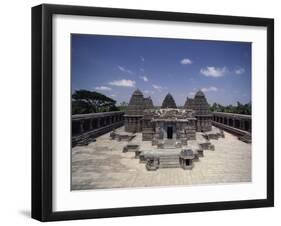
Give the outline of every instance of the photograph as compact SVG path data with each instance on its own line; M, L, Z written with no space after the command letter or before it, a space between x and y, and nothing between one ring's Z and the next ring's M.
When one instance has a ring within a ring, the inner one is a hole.
M71 191L102 189L121 189L212 185L252 183L252 158L256 155L252 150L252 42L233 41L127 36L71 33L71 101L71 148L70 152L71 164Z
M31 217L41 221L50 221L137 216L269 207L274 206L274 18L268 18L218 13L206 14L195 11L193 12L123 8L94 7L90 6L42 4L32 7L32 153Z

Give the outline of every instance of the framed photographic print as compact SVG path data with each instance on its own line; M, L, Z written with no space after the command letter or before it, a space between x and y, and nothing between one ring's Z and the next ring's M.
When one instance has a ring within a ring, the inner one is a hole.
M142 215L246 208L269 207L274 205L274 36L274 19L152 11L43 4L32 8L32 217L41 221L46 221Z

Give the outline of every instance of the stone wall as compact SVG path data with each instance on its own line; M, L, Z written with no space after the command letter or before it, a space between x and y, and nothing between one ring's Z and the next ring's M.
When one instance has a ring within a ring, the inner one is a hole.
M196 129L197 132L204 132L211 131L212 129L212 118L213 118L211 114L207 114L209 115L197 115L195 116L197 120Z
M218 112L214 112L213 115L213 121L217 123L223 124L228 126L233 127L237 129L249 132L251 132L252 123L251 116L252 115L247 115L230 113Z
M237 136L241 140L247 143L251 143L252 141L251 133L252 127L251 115L246 115L229 113L219 112L214 112L213 115L213 119L212 123L213 125L229 132Z
M112 112L96 113L86 114L72 115L72 146L81 145L85 145L92 141L95 138L112 130L120 127L124 125L124 112L118 111L114 112Z
M126 115L124 116L125 120L125 130L126 132L130 132L134 133L136 132L140 132L142 131L142 127L143 115Z

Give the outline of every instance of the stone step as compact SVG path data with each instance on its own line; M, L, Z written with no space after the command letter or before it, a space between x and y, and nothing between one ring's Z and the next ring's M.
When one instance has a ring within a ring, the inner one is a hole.
M173 158L161 158L161 156L159 160L162 161L179 161L179 157Z
M160 160L160 164L179 164L179 159L175 159L173 160Z
M158 164L163 165L179 165L179 161L175 162L161 162Z
M175 161L161 161L160 159L160 164L178 164L179 162L179 160Z
M177 155L164 155L160 156L160 159L167 159L176 158L174 159L178 158L179 160L179 156Z
M166 145L166 144L162 147L165 149L176 149L175 145Z
M179 161L179 157L177 156L175 157L160 157L159 160L162 161Z
M172 145L175 144L175 140L170 139L172 140L168 139L164 141L164 144L168 144Z
M160 168L179 168L180 166L180 164L161 164L160 162L159 167Z

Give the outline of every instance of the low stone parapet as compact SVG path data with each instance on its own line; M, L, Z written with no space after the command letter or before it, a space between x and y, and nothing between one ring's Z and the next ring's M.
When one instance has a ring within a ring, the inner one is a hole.
M91 142L95 140L95 138L111 131L120 127L124 125L124 112L116 111L117 112L112 112L96 113L86 114L72 115L72 146L81 145L86 145Z

